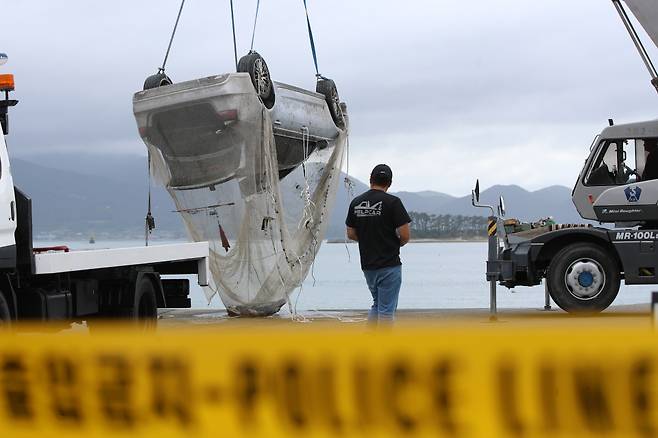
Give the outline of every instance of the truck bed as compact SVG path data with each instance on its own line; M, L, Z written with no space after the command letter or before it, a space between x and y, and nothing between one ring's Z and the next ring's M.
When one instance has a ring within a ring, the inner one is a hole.
M73 251L69 252L49 252L35 254L35 274L39 275L112 268L126 266L168 264L194 261L198 262L198 283L202 286L208 286L209 260L209 247L207 242L198 242L194 243L187 243L123 248Z

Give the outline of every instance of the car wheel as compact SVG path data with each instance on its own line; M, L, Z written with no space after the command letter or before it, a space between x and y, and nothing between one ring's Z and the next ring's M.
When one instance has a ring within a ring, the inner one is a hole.
M0 329L11 325L11 316L10 312L9 307L2 293L0 293Z
M252 83L259 97L263 102L267 108L272 108L274 104L275 98L274 87L267 64L261 55L256 52L252 52L240 58L238 65L238 72L244 72L249 73Z
M163 72L158 73L150 76L145 80L143 88L145 90L156 88L169 85L173 83L169 77Z
M319 79L316 85L316 91L319 93L324 95L333 120L337 127L344 129L345 127L345 120L341 106L337 88L333 80L329 79Z
M614 300L618 293L620 285L620 273L616 262L607 251L598 245L587 243L568 245L555 255L549 267L547 278L550 295L558 306L564 310L571 313L584 312L599 312L607 308Z

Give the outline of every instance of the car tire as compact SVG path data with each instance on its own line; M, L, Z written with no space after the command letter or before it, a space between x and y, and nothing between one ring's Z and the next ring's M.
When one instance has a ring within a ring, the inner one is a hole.
M11 315L10 310L4 295L0 292L0 329L7 327L11 325Z
M324 95L330 112L335 125L341 129L345 129L345 120L341 106L337 88L333 80L329 79L318 79L316 86L316 92Z
M144 83L143 88L145 90L171 85L173 83L169 77L163 72L158 73L147 77Z
M618 293L620 285L620 273L616 260L600 246L592 243L580 243L566 246L554 256L548 270L547 278L550 295L558 306L569 313L588 313L599 312L611 305Z
M249 74L253 85L257 94L267 108L270 109L273 107L275 100L275 94L274 87L268 67L263 57L256 52L251 52L239 59L237 72L245 72Z

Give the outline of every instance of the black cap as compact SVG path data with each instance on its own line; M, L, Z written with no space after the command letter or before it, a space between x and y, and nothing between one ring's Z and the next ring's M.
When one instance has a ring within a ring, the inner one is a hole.
M388 165L384 164L377 164L373 169L371 173L371 178L377 177L381 177L390 180L392 180L392 171L390 167Z

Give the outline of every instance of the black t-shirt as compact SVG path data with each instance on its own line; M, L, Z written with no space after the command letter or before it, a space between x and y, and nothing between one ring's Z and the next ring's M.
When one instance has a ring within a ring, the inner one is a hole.
M399 254L400 242L396 231L398 227L412 222L400 199L383 191L371 189L354 199L350 204L346 221L347 226L356 229L360 253L361 264L362 270L371 270L401 265Z

